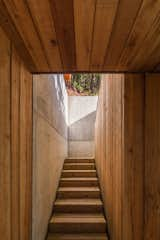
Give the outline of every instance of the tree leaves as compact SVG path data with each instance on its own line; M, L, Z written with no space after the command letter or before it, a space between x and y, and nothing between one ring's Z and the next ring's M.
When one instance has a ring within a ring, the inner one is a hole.
M72 89L73 89L79 93L82 93L84 95L97 95L98 93L100 82L100 74L72 74L71 85Z

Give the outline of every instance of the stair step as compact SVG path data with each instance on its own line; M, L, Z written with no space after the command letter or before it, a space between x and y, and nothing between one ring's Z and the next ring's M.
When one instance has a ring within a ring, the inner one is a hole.
M97 176L96 171L97 170L63 170L62 173L62 177L95 177Z
M47 240L106 240L108 239L106 234L105 233L103 234L95 234L97 233L93 234L82 233L80 234L49 234Z
M95 159L91 158L67 158L66 160L65 158L65 163L94 163L95 161Z
M59 232L68 233L105 233L106 229L106 222L104 217L103 214L54 214L49 224L49 232L61 233Z
M98 179L96 178L61 178L60 183L60 187L87 187L98 186Z
M85 199L57 199L54 206L54 211L56 212L73 213L78 212L82 213L84 212L89 213L93 213L102 212L103 210L103 205L101 200L99 199L89 199L83 198Z
M91 163L65 163L63 169L66 170L95 170L95 164Z
M97 187L71 187L73 188L69 187L60 187L58 190L57 194L57 198L100 198L100 189Z

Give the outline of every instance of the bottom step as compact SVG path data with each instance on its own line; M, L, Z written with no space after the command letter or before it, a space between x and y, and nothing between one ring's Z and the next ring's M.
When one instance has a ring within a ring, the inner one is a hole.
M106 234L49 234L47 240L106 240L108 239Z
M49 232L52 233L77 233L105 233L106 231L106 221L103 215L104 214L77 214L79 213L73 214L64 214L60 213L62 214L54 214L51 219L49 225Z

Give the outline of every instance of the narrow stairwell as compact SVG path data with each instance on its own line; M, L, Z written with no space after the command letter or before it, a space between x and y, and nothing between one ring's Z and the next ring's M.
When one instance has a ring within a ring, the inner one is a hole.
M106 229L106 222L103 211L103 206L95 165L94 159L87 159L81 158L77 159L69 158L65 160L56 199L54 206L54 211L49 224L48 231L48 235L47 240L107 240Z

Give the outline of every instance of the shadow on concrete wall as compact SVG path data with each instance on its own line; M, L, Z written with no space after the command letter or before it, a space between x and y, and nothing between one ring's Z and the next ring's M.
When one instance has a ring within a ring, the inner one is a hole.
M87 115L79 120L75 122L69 126L69 140L72 141L93 141L94 139L94 127L96 116L96 111L93 112Z
M40 114L47 120L50 125L51 126L56 129L58 133L62 136L66 138L68 137L68 98L64 81L63 76L63 75L56 74L52 74L48 75L42 74L43 75L38 75L34 77L35 81L34 82L34 88L37 94L35 103L36 101L37 107L35 104L34 109L34 110Z

